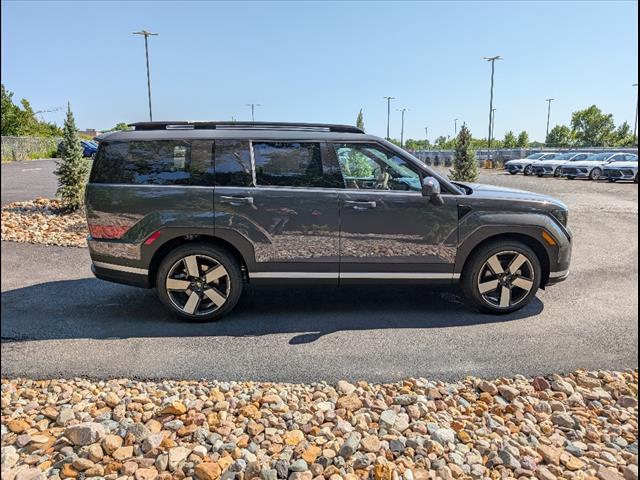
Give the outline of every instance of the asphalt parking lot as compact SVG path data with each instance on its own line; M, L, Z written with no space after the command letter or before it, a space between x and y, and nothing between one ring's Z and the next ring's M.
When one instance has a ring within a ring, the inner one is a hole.
M638 368L638 186L518 176L483 170L481 182L546 193L562 200L571 208L571 227L575 236L572 276L565 282L539 294L537 300L517 314L497 318L472 312L462 305L456 292L430 292L421 287L249 288L235 311L219 323L193 324L180 322L166 313L156 299L154 292L103 282L91 277L87 250L2 242L2 376L46 377L103 377L244 379L301 382L347 378L386 382L415 375L451 380L470 375L489 377L569 371L579 367L615 369ZM29 194L6 178L3 164L3 204L5 184L19 195ZM32 184L21 177L22 186Z

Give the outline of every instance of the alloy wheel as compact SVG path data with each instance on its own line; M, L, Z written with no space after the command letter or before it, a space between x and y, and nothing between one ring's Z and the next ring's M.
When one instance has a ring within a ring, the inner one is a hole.
M171 303L179 310L188 315L201 316L208 315L216 311L225 304L231 290L230 276L224 266L211 257L204 255L190 255L180 259L170 268L165 281L165 287Z
M594 168L591 172L590 177L592 180L596 181L600 179L602 175L602 170L598 168Z
M524 254L514 251L505 251L493 255L486 261L480 270L477 281L477 288L484 302L495 308L509 308L517 305L526 299L534 286L535 280L535 271L531 262Z

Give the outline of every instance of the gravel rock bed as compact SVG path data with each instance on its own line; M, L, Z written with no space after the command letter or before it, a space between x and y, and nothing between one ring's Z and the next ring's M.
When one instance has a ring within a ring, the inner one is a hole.
M579 371L569 375L529 379L522 377L489 381L473 378L451 384L416 378L393 384L348 383L303 385L299 384L170 381L147 382L124 379L95 382L80 379L35 381L22 379L2 380L2 480L77 478L154 480L171 478L204 480L227 479L293 480L374 478L381 480L536 478L540 480L566 479L637 480L637 402L638 372Z
M88 234L85 216L83 211L60 215L59 210L62 205L60 200L39 198L33 201L15 202L2 207L1 218L1 239L18 242L75 247L87 247L86 238Z

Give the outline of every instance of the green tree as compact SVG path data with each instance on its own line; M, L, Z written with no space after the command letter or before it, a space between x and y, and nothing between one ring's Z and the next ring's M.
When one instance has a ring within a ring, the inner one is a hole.
M126 122L120 122L116 124L110 131L124 131L132 129L130 128Z
M515 135L512 130L505 133L505 134L502 147L505 148L511 149L516 147L517 145L517 141Z
M568 126L564 125L557 125L552 128L547 137L545 141L545 146L556 147L561 147L566 148L572 146L574 142L573 135L571 130Z
M614 134L615 126L612 114L604 114L595 104L585 109L573 112L571 123L572 131L577 144L585 147L608 146L614 141Z
M365 131L363 115L362 110L361 108L358 114L356 122L356 126L364 131Z
M518 136L517 141L517 147L523 148L527 148L529 145L529 137L527 132L526 131L522 131Z
M63 138L61 152L61 159L57 161L57 168L55 173L58 177L58 184L57 195L62 198L65 211L74 211L82 206L85 187L89 170L89 163L87 159L83 158L83 150L80 143L74 117L68 104L67 116L64 123Z
M635 141L631 128L627 122L625 121L616 129L613 135L613 145L622 147L633 146Z
M60 136L62 132L56 125L46 122L38 120L28 100L22 99L20 102L21 107L13 103L13 93L5 88L4 83L1 86L1 134L11 136Z
M472 182L476 181L479 175L478 167L478 163L475 157L475 153L471 146L472 136L465 123L463 124L456 139L455 146L455 155L453 163L453 168L451 172L451 178L454 180Z

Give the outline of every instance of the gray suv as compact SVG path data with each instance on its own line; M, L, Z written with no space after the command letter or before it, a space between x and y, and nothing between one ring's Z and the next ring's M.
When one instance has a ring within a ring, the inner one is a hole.
M513 312L527 305L541 288L563 281L568 275L572 244L566 205L551 198L533 193L483 185L451 182L397 146L352 126L313 124L212 122L148 122L132 124L133 130L116 132L102 136L85 195L93 273L100 279L157 289L161 300L172 312L191 320L214 320L231 311L238 301L245 284L300 282L330 284L419 282L429 285L460 286L471 306L484 312L500 314Z

